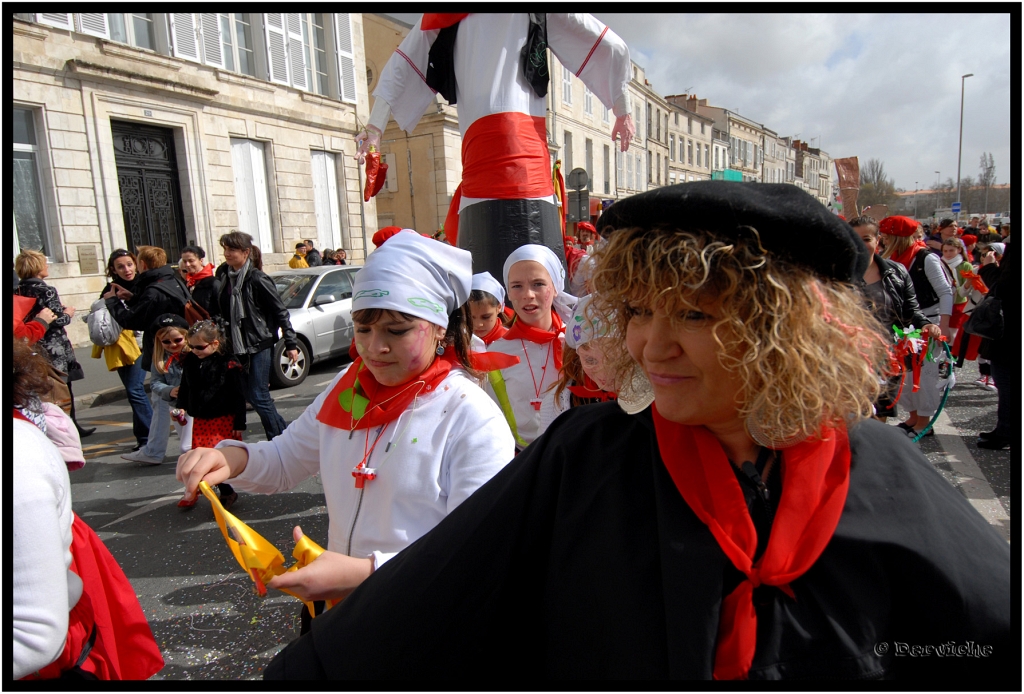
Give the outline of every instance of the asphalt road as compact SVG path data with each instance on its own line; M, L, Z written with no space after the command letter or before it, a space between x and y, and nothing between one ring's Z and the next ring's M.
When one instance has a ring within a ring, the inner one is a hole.
M83 469L71 473L74 510L98 532L131 580L166 660L166 667L152 679L256 679L273 656L298 633L299 601L273 590L265 599L254 594L250 579L243 574L226 547L205 498L189 511L175 506L183 487L174 477L175 456L159 467L125 461L118 457L134 445L128 403L122 400L79 410L83 426L97 426L97 432L83 441L88 463ZM923 439L920 447L940 473L959 489L1006 539L1010 541L1011 471L1019 466L1018 452L978 450L974 444L976 433L994 428L996 394L972 383L978 375L976 364L968 362L958 374L959 385L953 390L934 436ZM298 523L312 539L326 545L327 523L321 484L315 476L290 492L266 496L241 493L231 511L281 549L290 565L291 528ZM344 365L344 359L315 365L304 385L271 392L283 417L289 422L297 418ZM245 439L251 442L265 438L258 417L250 411ZM167 450L176 454L179 439L172 433Z

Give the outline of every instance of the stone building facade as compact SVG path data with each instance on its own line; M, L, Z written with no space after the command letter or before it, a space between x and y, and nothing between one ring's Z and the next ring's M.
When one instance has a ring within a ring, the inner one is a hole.
M682 107L673 101L674 96L667 96L666 101L670 107L669 134L669 169L668 184L672 184L710 179L713 168L713 130L714 120Z
M15 254L22 248L42 249L50 259L50 279L65 303L85 312L105 284L105 261L111 250L147 244L163 247L174 264L183 245L196 243L207 249L209 262L221 263L218 237L237 228L252 234L264 252L264 270L284 268L298 239L314 239L318 248L346 248L351 262L361 263L370 237L377 227L375 201L362 202L362 173L356 163L354 137L369 114L362 18L359 14L295 13L41 13L16 15L13 25L13 101L15 121ZM73 344L87 341L85 324L77 319L67 328Z

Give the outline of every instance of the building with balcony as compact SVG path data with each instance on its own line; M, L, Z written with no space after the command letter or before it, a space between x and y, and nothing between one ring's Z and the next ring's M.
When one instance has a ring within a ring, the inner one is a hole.
M250 233L262 249L265 270L284 268L297 239L312 238L319 248L346 248L353 263L360 263L377 224L375 202L362 202L362 175L356 163L354 138L369 114L362 15L342 13L20 13L13 20L14 194L14 249L41 249L50 259L50 280L66 303L85 312L105 284L105 261L112 249L151 245L162 247L173 264L185 244L203 245L211 262L220 263L219 236L236 229ZM87 341L86 324L75 320L67 328L73 344Z

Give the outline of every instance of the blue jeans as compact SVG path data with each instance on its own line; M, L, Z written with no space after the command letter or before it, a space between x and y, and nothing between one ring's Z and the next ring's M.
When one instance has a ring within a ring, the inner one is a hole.
M268 441L282 433L287 425L277 410L269 392L269 375L273 353L272 347L253 354L249 355L249 364L244 376L246 398L259 416Z
M116 371L125 388L132 411L133 433L139 445L143 446L147 443L153 412L149 399L144 388L146 372L141 369L140 360L136 360L132 365L120 367Z

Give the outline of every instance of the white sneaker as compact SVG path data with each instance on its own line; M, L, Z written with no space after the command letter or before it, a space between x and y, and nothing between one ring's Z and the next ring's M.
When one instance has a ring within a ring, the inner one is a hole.
M163 463L163 458L158 459L145 455L142 450L131 452L121 455L121 458L129 461L136 462L147 463L153 465L158 465Z
M988 376L982 375L973 382L978 385L983 387L987 385L988 380Z
M994 385L994 381L991 377L987 377L986 376L987 380L983 387L987 390L994 392L998 392L998 388Z

